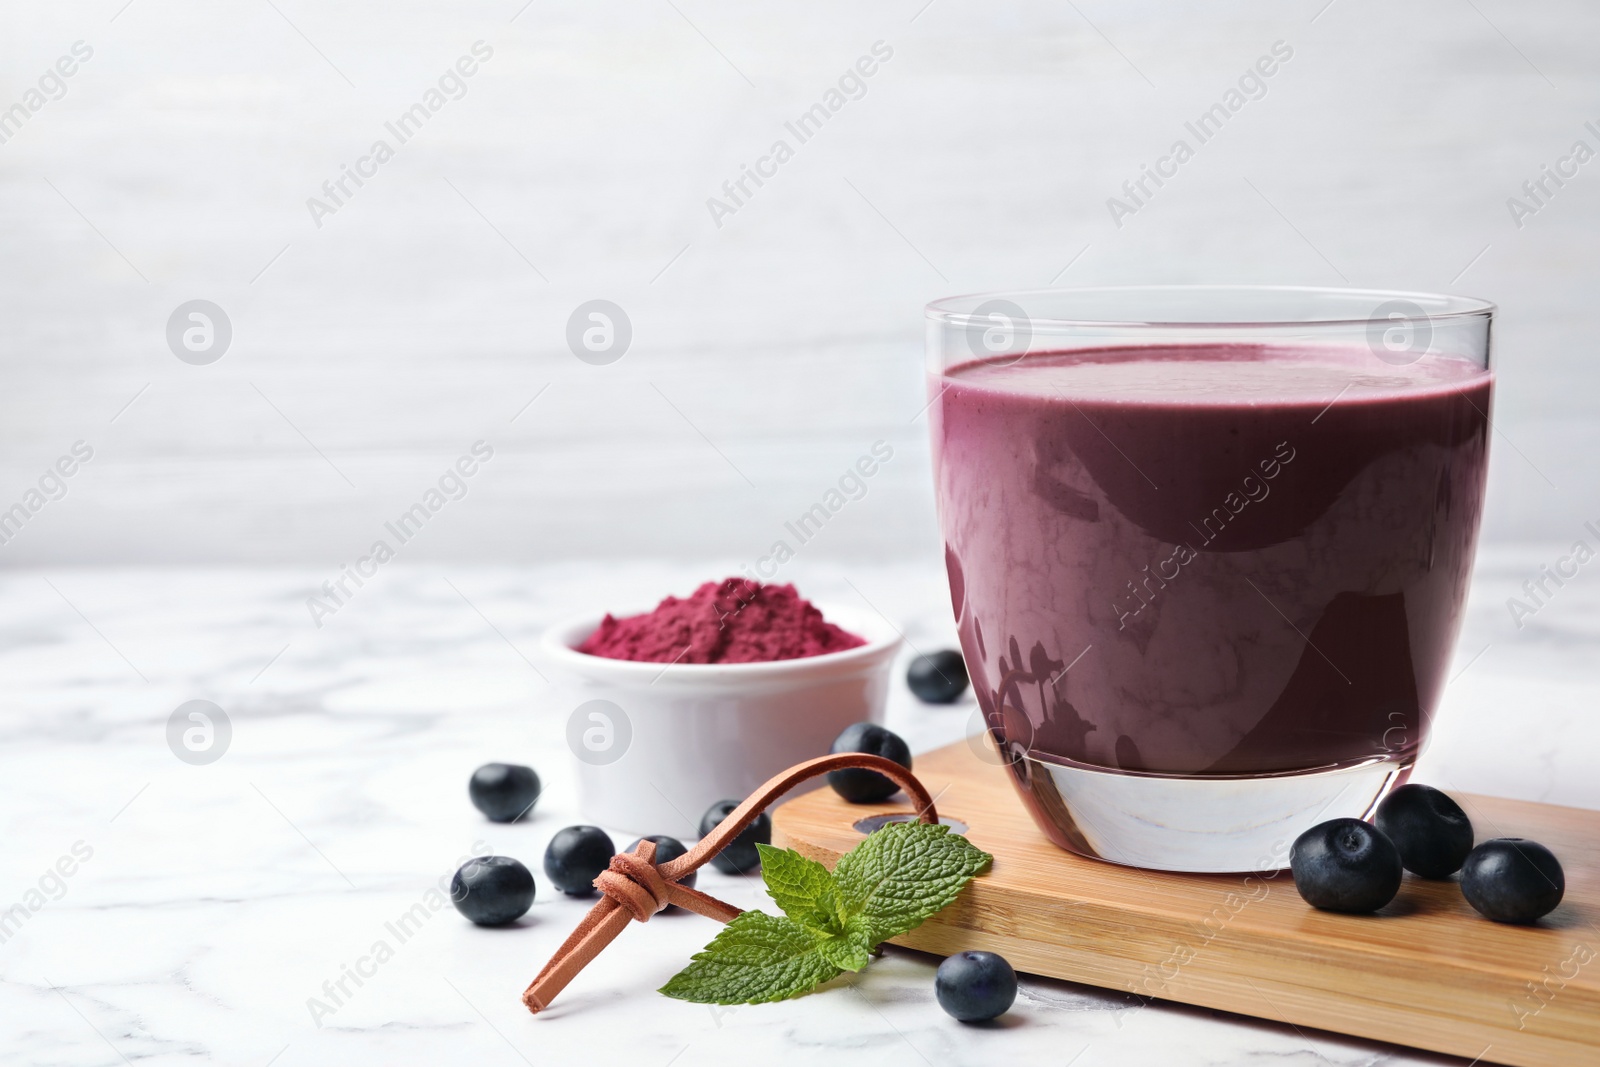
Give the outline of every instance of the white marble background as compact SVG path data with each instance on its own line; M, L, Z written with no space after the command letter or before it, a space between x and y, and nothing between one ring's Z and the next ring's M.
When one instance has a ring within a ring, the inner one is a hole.
M0 910L20 901L79 840L94 853L0 950L0 1059L27 1064L580 1062L632 1041L644 1064L812 1060L935 1063L1431 1063L1398 1049L1032 981L1006 1029L961 1029L931 1003L932 960L894 950L851 989L719 1017L650 993L710 936L707 923L677 915L629 931L545 1020L529 1020L515 996L583 911L547 891L518 929L485 932L442 913L319 1029L305 1005L479 839L535 867L552 832L578 818L557 707L526 660L540 626L562 614L689 586L748 562L879 438L896 457L783 575L819 599L867 596L921 647L951 643L919 410L920 305L950 291L1049 284L1216 281L1367 285L1471 292L1500 302L1498 427L1480 574L1424 779L1456 788L1600 808L1596 777L1600 584L1587 567L1519 630L1505 601L1600 513L1593 334L1600 168L1592 163L1519 230L1504 203L1600 118L1594 5L1570 2L1118 4L571 2L0 2L0 111L80 39L95 55L0 151L0 510L80 439L95 458L0 551ZM381 577L318 631L304 602L480 437L497 456ZM1117 230L1103 203L1280 38L1295 57L1150 205ZM350 203L317 230L304 203L479 38L495 57ZM896 51L870 85L720 230L704 203L879 39ZM536 819L511 828L486 825L465 802L466 774L490 758L533 762L548 784ZM235 726L230 751L209 768L179 763L162 736L171 709L196 697L218 702ZM172 309L195 297L220 303L234 324L233 347L210 367L179 363L163 338ZM636 339L616 365L585 366L563 341L568 314L596 296L627 308ZM897 690L890 720L922 750L966 734L972 707L928 711ZM757 884L707 873L707 884L741 905L760 902Z
M893 949L848 988L721 1015L653 993L715 930L697 917L671 914L630 930L539 1020L525 1014L519 992L587 907L554 895L538 866L550 835L579 818L563 731L566 714L530 662L539 630L579 602L617 600L641 588L678 588L704 572L699 566L622 565L538 568L398 568L318 630L303 608L315 572L290 570L58 569L0 577L0 598L8 605L0 677L6 700L0 739L0 910L20 902L78 841L94 852L0 946L0 1060L38 1065L220 1062L252 1065L611 1062L624 1042L650 1067L677 1062L994 1063L997 1056L1057 1065L1331 1063L1339 1067L1446 1062L1401 1049L1032 979L1003 1029L968 1029L943 1016L932 999L933 958ZM1503 602L1533 561L1490 555L1481 570L1435 740L1419 777L1457 789L1600 807L1593 767L1600 584L1572 583L1519 633L1505 621ZM540 896L528 919L512 929L480 930L448 910L438 914L319 1028L307 1006L479 841L534 868ZM803 581L823 603L869 602L902 623L916 648L953 640L944 595L919 564L867 569L808 568ZM508 827L481 820L464 795L470 769L490 759L531 763L547 787L532 820ZM163 735L172 708L193 697L216 701L232 721L232 743L217 763L195 767L176 760ZM920 752L971 731L976 704L927 709L895 686L889 720ZM706 869L702 885L744 907L765 902L759 883Z

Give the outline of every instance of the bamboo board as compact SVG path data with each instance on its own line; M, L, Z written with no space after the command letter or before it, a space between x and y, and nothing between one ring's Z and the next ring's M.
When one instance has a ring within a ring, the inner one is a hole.
M1056 848L1035 828L1003 770L962 742L917 758L914 770L936 799L940 815L968 824L967 838L996 857L991 872L973 881L954 904L894 944L944 955L967 949L995 950L1025 972L1518 1067L1600 1062L1600 812L1458 793L1481 839L1514 835L1544 842L1561 859L1568 879L1565 901L1536 927L1512 927L1485 921L1468 906L1455 883L1426 882L1408 874L1397 899L1374 917L1319 913L1300 900L1287 870L1275 875L1186 875L1137 870L1083 858ZM862 839L853 824L866 816L903 810L903 804L853 805L824 788L786 803L774 812L774 841L829 865Z

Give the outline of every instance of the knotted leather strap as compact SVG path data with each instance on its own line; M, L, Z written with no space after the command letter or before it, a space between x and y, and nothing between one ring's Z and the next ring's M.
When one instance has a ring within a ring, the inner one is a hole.
M593 883L603 895L524 992L522 1000L533 1014L542 1011L570 981L612 941L630 921L644 922L671 903L726 924L742 910L682 884L681 880L715 856L779 797L805 780L835 770L860 768L881 773L901 787L914 804L919 821L932 824L938 818L931 796L909 770L886 758L862 753L843 753L811 759L770 778L683 856L658 865L654 861L655 843L643 839L632 853L619 853Z

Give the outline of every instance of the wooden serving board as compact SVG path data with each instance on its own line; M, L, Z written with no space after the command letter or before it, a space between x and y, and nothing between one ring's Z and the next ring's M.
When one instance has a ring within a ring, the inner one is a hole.
M917 758L914 771L935 797L940 815L968 824L967 838L996 857L992 870L972 882L953 905L893 943L942 955L979 948L1003 954L1017 970L1512 1066L1600 1063L1600 812L1458 794L1481 839L1514 835L1544 842L1562 861L1568 882L1564 902L1535 927L1514 927L1485 921L1466 904L1455 882L1426 882L1408 874L1397 899L1375 916L1347 916L1315 911L1300 899L1289 875L1188 875L1145 871L1083 858L1054 847L1034 826L1001 767L982 760L962 742ZM774 811L774 841L829 865L862 839L852 825L866 816L905 810L903 804L853 805L824 788L794 799Z

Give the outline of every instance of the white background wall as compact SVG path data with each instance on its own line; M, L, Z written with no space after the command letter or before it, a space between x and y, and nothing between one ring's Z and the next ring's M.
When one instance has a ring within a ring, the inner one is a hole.
M477 438L492 442L497 456L405 552L412 559L518 562L605 554L752 559L878 438L896 457L807 551L819 560L927 553L935 542L919 375L922 304L950 292L1060 284L1203 281L1364 285L1466 292L1499 301L1500 396L1487 534L1492 541L1568 541L1600 511L1596 371L1600 162L1591 163L1519 230L1505 200L1600 123L1599 7L1578 0L1240 3L738 3L710 0L311 3L305 0L6 2L0 29L0 108L9 107L78 39L95 55L0 151L0 508L20 498L47 464L82 438L96 457L0 554L0 562L297 562L332 567L350 560ZM1104 203L1280 39L1294 56L1145 209L1116 228ZM479 39L495 50L478 75L339 212L316 228L305 203ZM881 39L894 57L756 196L718 228L705 203ZM618 364L589 367L566 350L565 322L582 300L616 300L633 319L634 345ZM218 302L234 323L231 350L210 367L182 364L164 342L168 315L194 297Z

